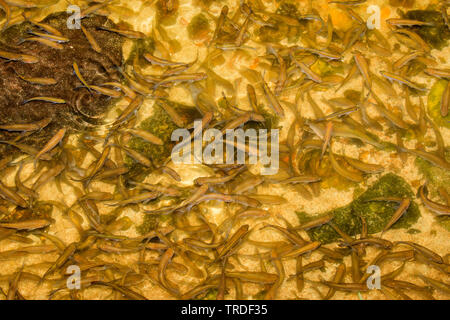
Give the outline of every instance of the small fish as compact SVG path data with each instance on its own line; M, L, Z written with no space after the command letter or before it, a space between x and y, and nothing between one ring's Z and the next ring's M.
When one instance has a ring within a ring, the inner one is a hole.
M420 274L416 275L425 282L429 284L434 288L449 295L450 295L450 285L447 284L441 281L430 278Z
M52 274L63 266L73 255L76 251L77 249L78 243L74 242L69 245L68 245L57 259L53 265L46 271L40 281L40 283L47 278L47 276L51 275Z
M58 165L53 166L41 175L33 184L32 189L36 190L43 185L52 179L58 176L65 169L65 165L61 163L56 164Z
M366 0L334 0L327 3L331 4L335 4L342 5L354 6L366 3Z
M335 290L340 291L348 291L359 292L357 291L363 292L368 291L370 290L367 284L353 283L338 283L326 281L322 281L323 284Z
M127 129L126 132L128 132L147 141L148 142L158 145L163 145L163 141L159 138L156 136L145 130L135 129Z
M418 190L418 195L424 205L435 213L440 216L449 216L450 214L450 207L442 204L440 204L430 200L427 196L428 192L426 185L422 185Z
M229 237L228 241L218 250L218 255L214 261L211 263L214 263L224 258L228 255L233 252L233 251L242 241L244 237L248 234L249 230L249 225L244 225L238 229L233 235Z
M130 87L138 93L142 94L143 95L150 96L155 92L146 86L136 81L131 77L127 74L125 72L121 71L121 74L126 78L129 83Z
M321 159L322 159L330 143L330 141L332 137L333 122L329 121L328 121L326 125L326 129L324 139L323 139L324 141L321 153Z
M67 130L68 129L64 128L58 131L35 156L35 163L46 153L53 149L57 144L61 142L65 135Z
M299 47L294 47L293 50L306 51L324 58L332 60L341 60L342 58L342 56L338 54L333 53L328 51L315 49L311 48Z
M64 49L63 45L61 44L45 38L37 37L29 37L20 41L20 43L27 41L34 41L52 48L55 49L61 50Z
M0 51L0 58L1 58L13 61L20 61L25 63L29 63L31 64L39 62L39 60L37 57L30 55L14 53L4 51Z
M396 29L394 34L403 35L404 35L410 38L415 46L416 47L420 50L422 50L426 52L428 52L432 49L429 44L420 37L417 33L412 31L409 29Z
M85 27L81 25L81 29L83 32L86 38L90 44L93 50L97 52L98 53L102 53L102 50L100 46L97 42L94 37Z
M145 39L146 37L146 35L144 33L136 31L130 30L125 30L110 28L102 27L98 27L98 29L110 32L116 33L122 36L132 39Z
M6 296L6 300L15 300L17 295L18 297L19 295L18 288L19 282L21 278L22 273L24 266L23 264L22 267L16 273L13 279L10 281L9 286L8 294Z
M178 287L166 278L166 269L169 263L173 257L175 252L172 248L168 248L162 256L160 260L159 265L158 279L162 286L164 288L174 295L179 296L180 295Z
M262 74L260 74L261 78L261 85L265 94L267 100L272 108L279 116L284 117L284 111L280 104L278 100L272 92L265 81Z
M241 280L241 281L254 283L265 284L271 284L275 282L278 278L277 274L273 274L265 272L249 272L241 271L243 272L235 271L233 272L228 272L226 273L226 277L231 278L236 278Z
M16 143L12 141L0 141L0 143L7 144L15 147L21 151L21 152L34 156L40 151L31 146L27 144L24 144ZM52 159L50 155L49 154L45 154L41 156L41 160L43 160L48 161Z
M58 83L59 82L55 79L53 78L49 78L31 77L26 77L18 74L18 77L27 82L40 85L54 85Z
M137 97L130 102L130 103L120 115L114 122L112 125L114 127L121 125L124 122L133 114L137 112L141 106L144 100L142 96L137 96Z
M37 8L44 8L53 5L58 1L54 0L49 0L45 1L45 0L40 1L22 0L6 0L4 1L10 5L10 6L15 7L28 9Z
M440 255L425 247L414 242L408 241L397 241L396 244L404 244L412 247L413 249L427 258L439 264L443 264L445 262L444 261Z
M389 221L384 228L382 232L383 233L386 231L400 219L407 210L409 207L411 203L411 200L407 198L403 199L402 199L399 205L399 206Z
M188 63L175 62L160 58L157 57L152 55L149 53L145 53L143 56L147 61L154 65L167 66L175 67L180 66L184 66Z
M373 138L369 136L364 132L358 129L352 127L346 124L342 123L335 122L333 125L333 129L332 134L334 136L352 138L358 139L364 142L372 145L378 148L383 148L383 145ZM308 122L307 124L312 130L315 134L316 133L322 140L324 136L326 131L326 126L322 123Z
M27 220L18 222L4 223L0 223L0 227L7 228L7 229L24 230L33 230L43 228L49 226L52 222L46 219L36 219L34 220Z
M381 247L385 249L390 249L393 247L393 243L387 240L379 238L363 238L365 239L360 239L354 240L349 243L349 246L356 246L362 244L373 245Z
M90 91L91 91L90 87L82 76L77 63L75 61L73 64L73 68L76 75L83 85Z
M346 267L344 263L341 263L337 268L335 274L333 278L333 283L341 283L344 279L346 271ZM334 295L336 291L336 289L332 287L330 287L327 293L324 298L324 300L328 300L332 298Z
M107 88L105 87L93 85L90 85L90 89L94 90L103 95L108 96L114 98L118 98L122 97L122 96L121 92L116 90Z
M185 82L190 83L203 80L207 78L207 74L202 72L198 73L196 73L176 75L167 77L160 81L155 85L154 89L155 91L158 87L173 83L183 83Z
M157 104L162 107L176 125L181 128L184 128L186 124L185 125L185 121L178 113L167 101L161 99L157 101Z
M132 204L143 202L148 202L146 201L152 200L158 197L159 196L159 192L151 191L149 192L145 192L129 198L124 200L108 204L106 205L115 206L126 206Z
M338 163L335 157L333 151L332 153L331 148L330 146L329 157L330 161L333 168L338 174L345 178L355 182L361 182L363 181L363 177L361 173L348 170L348 169Z
M195 179L194 182L197 185L209 184L208 185L222 184L232 180L233 179L240 173L240 171L236 171L234 174L226 175L222 177L200 177Z
M357 106L353 106L355 107L351 107L337 111L323 117L317 119L317 121L324 121L329 120L335 118L340 118L350 114L359 110L361 108Z
M62 37L62 33L58 30L51 26L47 24L30 19L27 19L27 21L31 22L31 23L47 32L56 36L58 36Z
M108 5L115 0L105 0L107 1L100 2L88 7L87 8L82 10L80 14L80 18L82 19L88 16L89 15L94 13Z
M361 171L368 173L379 173L384 171L384 169L381 165L373 164L366 163L356 159L348 157L344 157L345 160L352 166Z
M326 215L305 223L299 226L294 228L294 230L306 230L329 223L334 217L334 215L330 215L328 214Z
M39 195L33 190L25 186L22 182L20 178L20 176L23 166L23 162L21 162L15 176L15 184L17 188L17 190L31 199L38 199Z
M424 72L432 76L438 77L441 78L450 78L450 69L441 69L431 68L428 68L424 69Z
M149 168L153 167L151 160L137 151L134 151L136 150L124 146L120 146L129 156L144 166Z
M411 53L405 55L401 58L396 61L393 65L393 69L396 70L400 69L406 65L410 62L414 60L418 57L423 55L424 54L423 52L418 50Z
M398 148L401 150L400 151L409 153L419 157L430 162L435 165L441 168L446 170L450 170L450 164L444 159L430 152L428 152L416 149Z
M365 81L367 88L368 88L370 92L372 88L372 81L370 77L369 65L368 64L367 59L360 53L358 52L354 54L354 58L357 66Z
M42 129L46 127L52 120L52 118L48 117L50 118L45 118L39 121L31 123L18 124L4 125L0 125L0 130L13 131L23 131L21 132L37 131Z
M319 241L315 241L298 248L295 248L291 251L282 256L282 258L286 259L293 258L297 258L298 256L315 250L321 246L321 242Z
M35 97L28 99L23 102L23 104L26 104L30 102L37 101L49 102L55 104L66 104L66 101L63 99L51 97L47 97L43 96L41 97Z
M294 60L294 61L296 64L304 74L305 74L312 80L317 83L322 83L323 81L323 79L306 65L305 63Z
M302 175L300 176L296 176L279 181L273 181L273 183L284 184L293 184L306 183L310 183L317 182L321 180L321 177L312 175Z
M404 19L390 18L392 19L387 19L386 22L387 23L394 26L434 26L435 24L433 23L420 21L416 20Z
M156 184L141 183L133 181L130 181L129 183L138 187L138 188L146 190L159 192L159 193L167 195L176 197L181 195L181 193L179 190L172 187L167 187Z
M98 159L95 163L96 164L88 169L90 169L87 174L83 181L87 181L87 185L89 185L89 183L94 176L103 168L107 160L111 150L111 146L107 145L103 150L99 158Z
M46 38L46 39L62 43L69 42L70 40L69 38L59 35L50 34L33 31L30 31L29 33L42 38Z
M119 89L128 97L132 99L134 99L136 98L136 94L132 89L125 85L121 83L117 82L108 82L101 84L104 86L110 86L115 87Z
M114 195L110 193L106 192L98 191L93 191L87 193L77 200L80 201L86 200L103 201L112 200L114 197Z
M381 71L380 74L386 78L390 80L396 81L405 85L411 88L421 91L427 91L427 88L424 86L419 85L412 82L397 74L389 72L383 71Z
M352 64L351 68L347 75L341 83L339 87L334 91L337 92L349 82L357 72L358 70L358 68L355 62L354 64Z
M129 170L128 168L124 167L117 167L119 168L108 169L101 172L94 178L97 180L101 180L120 176L128 172Z
M6 200L7 200L23 208L27 208L28 207L28 203L18 194L6 186L0 181L0 196Z

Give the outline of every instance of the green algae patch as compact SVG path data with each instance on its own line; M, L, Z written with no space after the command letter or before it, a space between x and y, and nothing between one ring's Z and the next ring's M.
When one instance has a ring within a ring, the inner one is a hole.
M437 167L433 165L429 162L421 158L417 157L415 163L420 173L423 175L427 182L432 196L435 196L437 192L435 191L439 188L444 188L450 194L450 171ZM450 217L446 216L436 217L436 219L440 225L444 227L446 230L450 231ZM447 149L446 156L446 160L450 162L450 153Z
M361 216L367 223L369 234L381 232L392 216L398 207L398 203L386 201L368 201L372 199L382 197L407 197L412 199L414 196L412 189L404 179L394 174L390 173L382 177L352 202L348 205L319 215L312 216L304 212L297 212L300 225L325 215L334 215L333 222L339 229L352 236L359 234L361 230ZM312 240L324 243L331 243L341 238L336 231L328 225L323 225L307 231ZM420 211L416 203L412 201L410 206L404 215L391 227L392 229L409 228L417 222L420 216Z
M198 40L204 38L210 31L210 25L208 19L204 14L200 13L192 18L192 19L187 27L188 34L190 38L194 40Z
M217 288L212 288L208 290L207 290L205 294L201 295L194 300L217 300L217 298L219 291Z
M450 217L448 216L443 216L441 217L437 217L437 219L440 225L446 229L446 230L450 232Z
M438 80L432 87L428 96L428 101L427 105L428 109L428 112L430 116L435 122L438 126L442 126L450 128L450 114L443 118L440 111L443 94L447 86L448 82L447 80Z
M155 45L154 40L150 37L147 38L134 40L131 49L130 53L127 60L126 59L125 65L133 65L134 60L137 56L140 67L141 66L144 65L142 62L143 59L141 58L145 53L149 53L152 54L155 50Z
M144 235L154 230L158 227L160 220L158 215L154 215L146 214L144 216L142 224L138 226L136 226L136 230L140 235Z
M338 74L343 72L343 67L341 66L336 67L322 59L317 59L317 61L311 66L311 70L323 77L326 76Z
M156 103L152 115L141 122L138 128L149 132L158 137L163 141L163 145L157 145L150 143L139 137L133 137L129 143L129 147L145 156L152 161L154 168L146 168L129 157L127 157L125 161L130 170L127 177L137 180L141 180L153 170L162 165L166 159L170 156L172 149L176 142L171 141L172 132L178 128L166 112ZM191 123L196 119L200 119L201 115L194 107L181 104L170 101L166 101L171 107L175 109L178 114L183 117L186 123Z
M434 189L441 187L445 189L450 193L450 171L443 169L433 165L429 162L419 157L417 157L415 161L415 165L416 165L420 173L424 176L428 183ZM446 160L450 162L450 153L448 150L446 153Z

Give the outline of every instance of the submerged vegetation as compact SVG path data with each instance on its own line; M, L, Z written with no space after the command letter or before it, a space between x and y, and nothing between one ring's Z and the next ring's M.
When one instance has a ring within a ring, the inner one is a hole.
M394 201L389 201L389 197L406 198L413 198L414 194L407 182L397 175L391 174L386 174L371 186L348 205L319 215L319 217L332 215L334 224L341 230L350 236L354 236L361 233L362 226L361 217L367 222L368 234L373 234L381 232L391 218L398 207L398 203ZM333 242L341 237L330 225L325 225L308 230L308 234L313 240L320 241L325 244ZM391 227L392 229L409 228L417 222L421 214L416 203L412 202L405 214ZM300 224L309 222L317 218L317 216L312 216L304 212L297 212ZM370 201L373 199L378 199L375 201Z
M203 38L210 32L210 28L208 19L207 18L204 14L200 13L192 18L187 28L188 33L190 38L194 40L198 40Z
M130 168L130 172L128 174L130 178L142 180L148 173L162 165L170 155L173 147L177 142L172 141L171 138L172 133L175 129L179 128L161 106L156 103L153 108L152 115L141 122L139 128L148 132L161 139L163 143L162 145L156 145L145 140L139 137L134 137L130 140L129 145L131 148L139 152L152 161L153 168L146 168L129 157L127 157L127 164ZM165 101L175 109L177 113L182 114L186 123L191 123L200 116L197 110L193 107L170 101Z
M442 13L438 11L434 10L412 10L405 13L405 18L415 20L431 23L431 26L415 26L411 28L434 48L438 49L442 49L446 46L448 41L450 38L450 31L444 20Z
M414 0L384 1L395 7L382 9L383 29L369 29L366 20L369 1L258 1L194 0L190 6L179 0L135 1L118 5L115 1L75 1L81 8L81 29L67 27L66 1L0 1L0 267L0 299L153 299L170 298L194 300L309 298L370 299L446 299L450 290L442 279L449 274L448 232L436 223L450 230L450 155L447 138L449 124L450 72L445 54L449 37L448 1L441 1L422 11ZM196 120L226 148L226 155L214 150L215 160L183 165L171 158L174 130L184 129L183 141L204 155L212 152L209 138L198 144ZM258 151L248 136L223 141L228 129L258 129ZM68 290L68 266L78 265L83 273L81 289ZM382 290L368 290L368 266L380 266ZM316 212L325 199L334 199L329 212ZM339 195L345 192L354 196L345 206ZM279 142L267 137L266 132L279 134ZM270 176L260 169L275 169Z
M434 120L437 125L445 127L450 129L450 114L447 114L444 118L441 113L441 108L443 100L443 96L446 88L447 88L449 81L445 80L438 80L432 87L428 96L428 110L430 117Z
M450 171L442 169L438 167L434 166L429 162L425 160L420 158L416 158L415 163L418 168L420 173L423 175L432 191L432 194L437 196L440 188L444 189L447 194L450 194ZM435 218L443 227L450 231L450 216L439 216ZM447 161L450 161L450 151L447 149L446 154ZM447 201L447 199L443 197L442 201Z

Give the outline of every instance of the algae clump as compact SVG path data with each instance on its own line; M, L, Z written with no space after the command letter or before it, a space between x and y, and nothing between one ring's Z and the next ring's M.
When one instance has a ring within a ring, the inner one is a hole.
M415 163L419 171L424 177L431 188L429 189L434 197L434 190L441 188L445 189L450 194L450 171L437 167L433 165L429 162L421 158L417 157ZM436 217L437 221L446 229L450 232L450 217L446 216L442 216L440 217ZM447 149L446 156L446 160L450 162L450 153Z
M127 176L136 180L141 180L154 169L162 165L165 160L170 156L172 148L176 144L171 139L172 132L179 128L172 120L162 107L155 103L152 115L141 122L139 129L145 130L158 137L163 141L163 145L156 145L148 142L138 137L133 137L129 143L129 147L145 156L152 161L154 168L146 168L134 161L129 157L126 158L126 165L131 169ZM185 123L190 123L196 119L202 118L197 110L193 107L177 103L170 101L166 101L170 106L176 110L179 115L185 118Z
M154 215L146 214L144 216L142 224L138 226L136 226L136 230L140 235L144 235L154 230L158 227L159 223L159 217L158 215Z
M327 62L322 59L317 59L317 61L311 66L311 70L323 77L326 76L338 74L343 72L343 67L341 66L334 66L331 64Z
M194 40L198 40L204 38L210 31L210 27L209 22L207 18L204 14L201 13L193 17L191 21L187 27L188 34L190 38Z
M334 215L333 222L336 226L346 233L352 236L359 234L361 230L361 217L366 220L369 234L381 232L398 207L398 203L386 201L368 201L372 199L382 197L407 197L412 199L414 194L407 182L395 174L389 173L382 177L352 202L348 205L317 216L312 216L304 212L297 212L298 217L300 224L313 220L323 215ZM312 240L324 243L330 243L336 241L340 237L336 231L329 225L324 225L308 230L307 232ZM420 216L420 212L417 204L413 200L405 214L390 228L394 229L405 228L407 229L417 222Z
M442 15L439 11L431 10L413 10L406 13L405 18L408 19L417 20L425 22L429 22L433 24L432 26L414 26L410 28L420 36L434 48L439 50L446 46L447 42L450 37L450 32L444 20Z
M442 97L448 82L447 80L438 80L432 87L428 96L428 102L427 104L428 108L428 112L437 125L446 127L450 129L450 113L446 117L442 117L440 110L441 107Z

